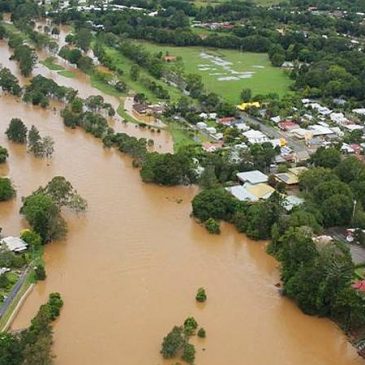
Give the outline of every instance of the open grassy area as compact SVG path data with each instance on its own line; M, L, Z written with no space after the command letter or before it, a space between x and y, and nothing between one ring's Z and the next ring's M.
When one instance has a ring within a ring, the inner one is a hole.
M157 102L158 100L155 95L142 84L138 80L136 81L132 80L129 75L130 68L135 63L130 60L118 51L110 47L104 47L106 52L112 59L114 64L123 70L124 74L122 76L118 77L123 81L133 90L137 93L144 93L151 102ZM170 86L166 84L161 81L154 79L155 82L159 84L163 87L168 90L171 100L178 100L181 96L181 92L175 88ZM144 70L142 68L140 71L140 77L148 77L153 79L153 77Z
M208 91L216 92L228 101L234 103L238 103L240 99L240 93L243 88L248 88L252 89L253 94L265 94L274 92L281 96L288 92L291 81L288 76L282 69L273 67L270 62L267 54L257 53L240 52L236 50L231 50L203 49L199 47L178 47L155 44L147 42L141 42L147 50L154 52L169 52L170 55L181 57L185 70L189 73L194 73L202 76L204 84Z
M76 75L72 72L67 70L61 70L63 71L59 71L58 74L65 77L70 78L74 78L75 76Z
M44 60L39 62L48 68L49 69L55 71L61 71L65 68L55 63L55 58L53 57L49 57Z
M49 69L53 71L55 71L59 74L65 77L71 78L75 77L75 74L72 72L67 70L62 66L55 63L55 57L49 57L44 60L40 61L40 63L47 67Z

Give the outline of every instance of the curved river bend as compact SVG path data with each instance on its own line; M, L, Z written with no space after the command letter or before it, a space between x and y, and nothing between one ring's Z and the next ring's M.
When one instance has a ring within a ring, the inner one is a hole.
M65 302L61 317L55 324L55 365L108 365L123 364L132 365L171 364L176 362L163 361L159 353L161 340L174 325L182 323L187 316L193 315L207 331L207 339L197 341L197 365L365 365L339 329L330 321L304 315L288 300L279 296L274 284L278 281L276 262L266 254L264 244L251 241L235 232L232 227L224 224L222 235L211 236L190 218L191 200L197 191L194 187L164 188L141 183L137 169L132 168L130 159L112 150L104 150L100 142L80 131L65 129L57 112L35 108L9 97L0 96L0 145L7 147L10 153L9 163L0 168L0 175L10 175L18 191L16 200L0 204L0 224L6 234L16 234L25 225L19 214L21 196L28 195L40 185L44 185L55 175L64 175L88 201L89 209L86 215L77 217L65 214L69 225L68 239L48 245L45 252L48 280L37 285L14 322L14 328L24 328L51 291L61 292ZM12 117L20 117L29 126L35 124L42 134L51 135L55 141L55 157L50 163L32 158L23 147L8 143L3 133ZM71 81L39 67L38 71L65 85L72 84L80 89L82 95L100 93L90 87L86 78L78 77ZM197 288L202 286L206 288L209 300L203 305L196 305L194 298ZM171 140L166 133L155 137L162 150L171 150ZM142 132L133 126L124 127L118 120L115 128L149 138L149 132ZM15 70L13 63L7 60L8 48L1 42L0 47L1 62Z

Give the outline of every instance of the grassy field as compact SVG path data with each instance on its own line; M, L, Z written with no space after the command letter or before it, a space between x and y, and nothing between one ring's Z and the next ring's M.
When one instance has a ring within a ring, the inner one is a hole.
M49 57L44 60L40 61L40 63L47 67L49 69L55 71L57 71L57 73L65 77L71 78L75 77L75 74L72 72L67 70L62 66L59 65L55 63L55 58L53 57Z
M155 95L142 84L138 80L136 81L132 80L129 75L130 68L134 63L119 52L115 49L108 47L104 47L106 52L112 59L115 65L118 65L120 69L122 69L124 73L120 78L122 80L133 90L137 93L144 93L151 102L156 102L158 100ZM170 97L172 101L177 100L181 97L181 92L175 88L168 85L158 80L154 79L154 81L162 86L168 90ZM140 71L140 76L146 76L153 79L153 77L144 70L142 68Z
M234 103L238 103L240 99L240 93L243 88L248 88L252 89L253 94L265 94L274 92L282 96L287 92L291 81L288 76L282 69L273 67L268 58L267 54L257 53L240 52L235 50L223 50L203 49L199 47L177 47L154 44L146 42L140 42L151 52L169 52L170 55L181 57L185 70L189 73L196 73L202 76L204 84L209 91L216 92L228 101Z

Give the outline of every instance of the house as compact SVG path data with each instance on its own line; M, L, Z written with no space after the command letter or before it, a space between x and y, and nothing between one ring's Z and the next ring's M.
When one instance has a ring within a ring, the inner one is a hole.
M223 140L224 136L223 133L219 132L217 133L216 133L210 136L212 137L212 138L218 141L221 140Z
M249 183L244 184L226 188L226 190L239 200L241 201L256 202L260 200L264 200L268 199L275 190L275 189L265 183L261 183L253 185Z
M1 267L3 268L0 268L0 276L10 271L10 269L5 267Z
M13 252L18 252L16 253L22 252L26 250L28 246L28 244L20 238L18 237L8 236L10 237L3 238L0 242L1 245L6 247L9 250Z
M203 150L207 152L214 152L223 147L221 142L212 143L208 142L205 143L203 143L202 146Z
M253 202L257 201L257 198L243 187L242 185L239 185L235 186L226 188L227 191L231 193L234 197L240 201L248 201Z
M268 176L262 173L261 171L257 170L252 170L254 171L249 171L237 173L236 175L239 180L243 183L247 183L247 182L253 185L261 183L266 183L268 180Z
M260 107L260 103L258 102L245 102L238 105L237 104L237 108L242 111L244 111L252 107L258 108Z
M363 130L364 128L365 127L357 124L348 124L343 126L344 128L351 132L355 130Z
M216 134L217 132L216 128L212 127L207 127L205 128L208 133L211 134Z
M269 119L276 124L277 124L281 121L281 117L280 116L276 116Z
M135 119L141 120L145 122L155 122L155 116L153 115L153 111L146 105L145 104L135 103L132 108L132 114L137 118Z
M269 138L264 134L261 132L257 130L250 130L243 133L241 134L247 138L250 144L260 144L265 142L269 142Z
M308 127L308 131L309 129L312 133L314 137L319 136L331 136L335 135L335 134L331 128L321 125L317 124L316 125L312 125Z
M359 115L364 116L365 116L365 108L359 108L357 109L353 109L352 112Z
M218 119L218 123L226 126L231 126L235 120L235 117L223 117Z
M244 131L244 132L249 130L250 128L246 123L243 122L235 124L235 126L238 130L243 131Z
M288 212L292 210L294 207L302 205L304 203L304 199L298 197L294 195L289 195L285 197L283 201L283 205L284 207Z
M296 168L292 168L288 169L288 172L284 173L279 173L275 174L275 178L279 181L284 183L287 185L295 185L299 183L299 177L303 172L307 170L307 168L305 167L294 167Z
M207 124L203 122L198 122L196 125L197 128L199 129L203 129L207 128Z
M279 122L278 125L279 128L284 131L290 131L290 130L299 128L299 125L294 122L290 120L284 120L286 121Z
M281 67L285 69L291 70L294 69L294 64L293 62L285 61L282 65Z
M303 139L308 140L312 138L313 137L313 133L312 132L302 128L296 128L298 129L294 129L290 130L290 134L298 139Z
M330 116L331 121L332 121L337 124L342 125L348 123L348 119L344 116L344 114L340 112L341 113L331 113Z
M308 152L304 150L303 151L299 151L295 152L294 157L294 162L297 163L303 161L307 161L310 157Z

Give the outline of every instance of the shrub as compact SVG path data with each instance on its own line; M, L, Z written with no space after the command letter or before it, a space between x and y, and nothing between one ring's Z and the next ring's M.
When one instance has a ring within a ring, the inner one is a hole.
M45 280L46 278L46 273L45 269L43 265L38 265L35 269L35 274L36 280Z
M9 155L7 149L1 146L0 147L0 163L5 163L5 162Z
M206 337L206 332L204 328L200 328L197 334L199 336L197 337L204 338Z
M210 219L206 220L204 224L206 229L207 229L209 233L214 234L220 234L220 227L219 222L212 218L208 218Z
M29 229L26 229L21 232L21 239L23 240L31 246L34 247L38 247L42 245L42 239L40 235L34 231Z
M49 308L49 312L50 318L51 320L55 320L60 314L60 311L63 306L63 301L60 294L56 292L55 293L51 293L49 296L49 299L47 304Z
M185 320L184 325L184 333L188 336L190 336L194 334L196 329L197 329L198 325L197 321L192 317L189 317Z
M207 296L204 288L199 288L196 295L196 300L199 302L205 302L207 298Z

